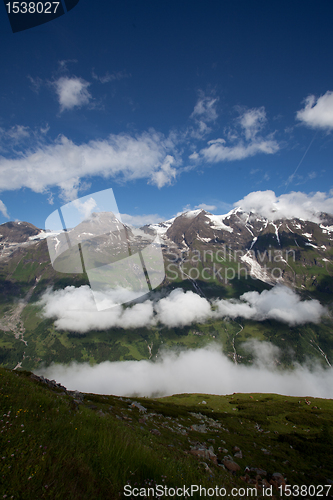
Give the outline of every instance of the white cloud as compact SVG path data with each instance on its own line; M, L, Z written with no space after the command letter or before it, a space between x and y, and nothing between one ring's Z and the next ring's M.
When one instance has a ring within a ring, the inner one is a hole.
M195 205L195 209L202 209L206 211L212 211L217 209L218 208L214 205L210 205L203 203L200 204L196 206Z
M165 220L166 219L162 217L157 214L149 214L137 215L121 214L120 213L122 222L128 225L134 226L137 227L141 227L145 225L153 224L157 224Z
M191 154L189 158L196 161L200 157L210 163L215 163L225 161L241 160L261 153L268 154L273 154L277 152L280 147L277 141L270 135L262 138L259 134L267 122L264 106L260 108L254 108L243 112L236 121L236 125L240 128L240 132L237 130L228 130L226 136L232 144L228 145L226 139L222 138L211 140L207 143L207 147L202 149L199 153L195 152Z
M306 125L312 128L327 129L333 129L333 92L328 90L325 94L318 98L313 95L308 96L305 101L305 107L301 110L297 112L297 119L301 121Z
M44 127L40 127L40 132L44 135L46 135L50 129L50 127L47 123Z
M240 300L218 300L214 303L217 308L217 316L234 318L238 317L260 321L271 319L286 323L292 326L311 322L318 323L327 312L325 308L316 300L309 300L301 301L299 296L292 290L283 286L277 285L270 290L265 290L259 294L257 291L247 292L240 297Z
M191 291L185 292L181 289L175 289L167 296L153 302L148 300L143 303L125 309L121 306L111 307L115 304L128 302L136 298L136 294L125 289L110 290L107 298L109 310L97 311L90 287L86 285L78 288L71 286L63 290L53 291L48 290L41 299L42 315L47 318L55 318L55 327L61 330L74 330L82 333L95 329L100 330L116 326L130 328L140 326L149 327L158 323L170 327L182 327L196 322L203 323L212 318L230 317L234 318L239 317L261 321L268 319L274 319L291 325L302 324L309 322L317 323L326 313L326 309L316 300L301 301L298 295L293 291L285 287L277 286L268 291L259 292L248 292L241 296L239 300L234 299L213 301L214 311L208 300Z
M151 183L156 185L159 189L160 188L166 185L170 185L175 178L178 170L170 166L175 163L175 159L172 155L167 155L159 170L152 172L151 177Z
M199 91L199 97L190 118L193 119L196 125L196 128L192 128L188 131L191 137L198 139L202 139L205 135L211 132L211 128L206 124L217 121L218 115L216 108L219 98L206 95L203 91Z
M241 142L234 146L225 146L225 141L222 139L208 141L208 147L201 150L200 153L205 160L211 163L215 163L225 161L241 160L250 157L254 156L259 153L272 154L276 153L279 149L278 143L274 140L262 140L248 144L245 144Z
M201 121L205 123L217 120L218 115L216 109L216 105L219 99L218 98L214 98L210 96L206 96L203 92L200 92L199 98L197 102L191 115L191 118L199 119Z
M10 128L6 129L0 127L0 151L8 151L17 150L18 146L22 147L23 145L27 146L32 137L33 137L39 133L35 130L35 131L31 130L28 126L19 125L15 125Z
M82 178L86 177L99 176L106 178L124 179L128 181L136 179L145 178L159 187L170 183L176 176L176 168L172 166L178 163L167 151L174 148L172 142L156 132L151 131L136 137L125 135L110 135L106 140L96 140L78 145L61 135L55 143L46 145L38 145L35 149L20 153L17 158L9 159L0 156L0 190L13 190L25 187L30 188L32 191L42 193L55 186L59 186L65 194L65 199L72 199L76 197Z
M16 142L18 142L22 139L24 139L30 137L29 127L24 126L20 125L16 125L12 127L7 131L7 135Z
M270 190L265 191L258 191L250 193L242 199L233 204L247 212L251 212L259 214L271 220L287 218L298 218L315 222L320 222L319 213L329 213L333 214L333 196L322 192L318 192L310 194L299 192L293 192L277 196Z
M108 298L110 309L97 312L95 302L89 286L85 285L78 288L70 286L62 290L52 291L49 290L43 294L39 304L43 307L43 316L47 318L56 318L54 323L57 329L74 331L84 333L93 330L103 330L114 327L133 328L154 324L153 313L153 306L151 302L147 301L143 303L136 304L130 308L125 308L117 305L110 307L118 302L127 302L136 298L136 294L130 292L124 289L111 290ZM98 296L98 291L94 293Z
M90 198L84 202L80 201L82 200L77 199L73 201L73 205L78 211L81 215L83 221L84 220L88 219L93 212L93 210L97 207L97 203L92 197Z
M266 116L265 107L256 108L245 111L240 117L239 120L241 126L244 130L246 140L253 140L258 133L263 127L267 121Z
M211 307L209 302L205 299L196 294L191 291L184 292L180 289L175 289L168 296L159 300L155 306L158 321L170 327L181 327L196 322L205 322L211 315Z
M9 217L7 209L5 205L1 199L0 201L0 211L3 215L3 216L8 219L11 217Z
M256 357L253 366L234 364L221 350L219 346L213 345L204 349L190 350L176 354L175 352L165 352L155 361L132 361L106 362L91 367L88 363L64 365L54 364L47 368L38 369L37 373L61 383L69 389L90 393L111 394L122 396L132 396L136 395L150 397L186 393L214 394L219 395L238 393L275 393L293 396L333 398L333 370L296 365L294 370L281 371L276 366L277 349L264 342L248 345Z
M80 107L84 105L87 105L92 98L91 94L87 90L90 85L90 83L81 78L75 77L62 77L57 80L54 83L60 106L60 111L72 109L75 107Z

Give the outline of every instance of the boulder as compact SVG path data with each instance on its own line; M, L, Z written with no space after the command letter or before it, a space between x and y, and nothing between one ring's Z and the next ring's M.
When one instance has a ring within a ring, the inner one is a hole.
M241 469L239 465L230 458L229 457L225 457L223 460L223 463L228 470L232 472L236 472L240 470Z
M200 425L195 424L191 425L190 429L197 432L206 433L207 431L207 429L205 424Z
M215 455L213 447L211 446L207 449L205 446L201 445L198 446L192 447L193 448L189 451L192 455L208 459L212 461L213 463L217 465L217 456Z
M273 473L272 476L272 480L277 486L281 486L284 487L286 483L284 478L282 474L280 473ZM272 482L271 483L272 485Z
M155 429L151 429L150 432L155 435L160 436L161 434L161 432L159 430Z

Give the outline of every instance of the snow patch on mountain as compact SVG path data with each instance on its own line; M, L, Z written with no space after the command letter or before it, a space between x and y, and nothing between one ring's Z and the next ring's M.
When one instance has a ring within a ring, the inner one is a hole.
M201 212L205 212L204 211L203 209L198 209L196 210L188 211L183 213L182 216L189 218L194 218L200 214Z
M167 220L167 221L155 224L150 224L149 227L150 228L154 230L155 230L158 235L163 236L171 226L173 223L175 219L176 218L174 218Z
M207 222L212 228L227 231L231 233L233 232L233 228L224 224L223 220L226 216L221 216L210 214L207 213L206 216L209 220L209 222Z
M41 240L45 239L49 237L55 237L64 232L63 230L48 232L42 230L39 234L29 237L29 240L32 241L37 240Z
M324 233L332 232L333 230L333 226L325 226L322 224L321 223L319 227L322 229L323 234Z
M250 266L250 272L251 276L264 282L270 284L272 284L272 279L267 273L254 258L251 254L251 252L247 252L246 254L240 257L241 261L242 261Z

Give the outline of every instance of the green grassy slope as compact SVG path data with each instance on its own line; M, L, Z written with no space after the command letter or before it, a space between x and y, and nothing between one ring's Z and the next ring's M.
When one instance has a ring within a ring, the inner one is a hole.
M230 396L182 395L159 399L134 399L145 407L146 413L132 406L133 400L109 396L69 393L60 388L40 382L27 372L16 372L0 369L0 448L0 497L27 500L39 498L62 499L106 499L135 498L123 495L124 484L145 488L165 485L169 488L196 485L208 488L225 487L228 493L235 487L257 487L260 498L263 484L274 485L273 492L277 495L274 473L281 473L288 484L309 485L331 484L333 467L332 450L333 400L316 399L308 400L275 395L235 394ZM223 467L227 454L241 467L234 474ZM235 446L242 449L243 458L234 458ZM207 452L211 445L212 456Z

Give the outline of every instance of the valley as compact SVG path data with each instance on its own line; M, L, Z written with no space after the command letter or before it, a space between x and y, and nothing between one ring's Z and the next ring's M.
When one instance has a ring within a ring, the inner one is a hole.
M302 300L318 300L327 308L328 314L319 322L292 325L272 319L252 320L240 317L208 318L204 321L176 327L160 324L130 328L112 327L101 330L92 328L86 332L56 328L53 319L43 317L40 299L47 289L60 290L70 286L79 287L89 283L87 274L66 274L55 271L51 265L46 242L46 233L27 223L6 223L2 225L0 268L1 281L0 296L0 362L3 367L34 370L41 364L83 362L94 364L106 361L155 359L167 349L181 350L202 348L212 343L222 346L224 354L236 363L251 364L254 358L244 347L249 340L269 341L280 349L281 355L277 363L282 368L290 367L294 363L304 363L309 359L330 368L333 358L332 298L333 252L331 232L332 217L323 214L321 224L298 220L270 221L236 209L224 216L214 216L202 210L185 213L170 221L143 227L140 236L142 246L145 234L156 232L160 238L164 258L165 278L159 287L141 299L154 301L156 297L167 297L173 290L182 289L185 293L190 291L207 300L236 300L248 292L269 290L277 283L296 290ZM138 239L128 227L132 247Z

